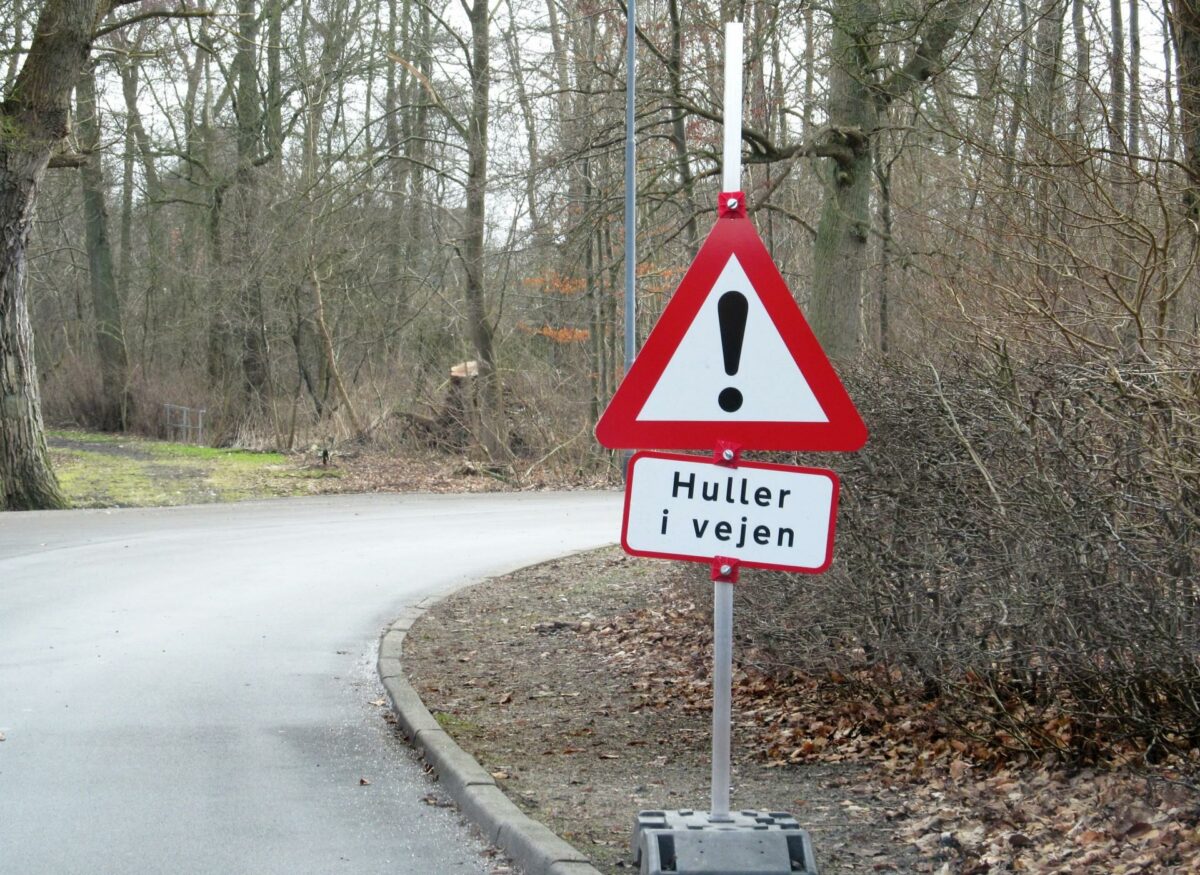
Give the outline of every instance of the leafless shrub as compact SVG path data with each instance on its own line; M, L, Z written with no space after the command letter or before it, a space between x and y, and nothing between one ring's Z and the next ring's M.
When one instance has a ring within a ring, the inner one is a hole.
M874 365L846 381L872 432L864 452L832 461L844 478L835 567L820 577L753 574L743 592L752 609L743 611L755 640L786 665L855 675L881 695L898 687L939 699L966 725L1016 747L1089 757L1102 742L1135 739L1151 753L1200 742L1200 388L1200 378L1187 356L1164 352L1157 360L1129 364L1052 362L1018 363L998 353L985 366Z

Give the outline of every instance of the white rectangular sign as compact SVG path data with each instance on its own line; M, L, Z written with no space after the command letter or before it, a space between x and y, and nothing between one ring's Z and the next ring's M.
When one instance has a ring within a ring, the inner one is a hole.
M816 573L826 570L831 562L839 482L832 471L743 461L734 466L721 464L704 457L642 451L631 458L621 542L629 554L710 562L715 557L734 558L741 565Z

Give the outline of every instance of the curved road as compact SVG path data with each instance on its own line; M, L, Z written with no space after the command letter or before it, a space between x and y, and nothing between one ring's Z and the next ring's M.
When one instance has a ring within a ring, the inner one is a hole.
M0 873L90 873L215 873L383 873L409 875L488 872L481 846L453 812L421 801L436 789L382 719L374 661L378 635L402 607L480 577L618 539L621 498L615 493L353 496L151 510L0 514L0 835Z

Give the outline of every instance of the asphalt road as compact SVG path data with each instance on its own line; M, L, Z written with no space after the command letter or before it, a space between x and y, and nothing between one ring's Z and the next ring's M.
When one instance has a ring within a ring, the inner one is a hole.
M453 811L422 801L438 790L384 721L374 663L379 633L401 608L469 581L561 554L618 540L621 499L615 492L462 496L349 496L167 509L0 514L0 830L0 873L90 873L386 873L397 875L488 872L482 846Z

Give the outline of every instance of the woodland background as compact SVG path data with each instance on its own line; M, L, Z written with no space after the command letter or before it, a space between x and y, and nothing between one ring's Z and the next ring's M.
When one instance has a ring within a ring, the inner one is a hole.
M1095 757L1100 737L1161 757L1200 747L1200 590L1196 570L1200 505L1200 384L1195 365L1200 329L1200 11L1195 4L1080 0L768 0L743 4L650 0L638 9L638 337L644 339L715 216L720 138L721 22L737 16L746 23L744 182L751 216L873 431L867 451L835 462L844 479L839 570L807 584L802 605L785 579L755 590L775 621L757 634L782 664L821 665L884 696L896 684L969 705L1010 748ZM590 435L622 372L624 7L604 0L214 0L99 4L91 48L69 100L73 124L42 175L24 264L42 410L48 421L157 433L166 403L206 409L213 443L277 449L429 443L474 454L502 473L550 465L565 477L617 468ZM0 9L0 63L10 150L38 16L66 0L9 0Z

